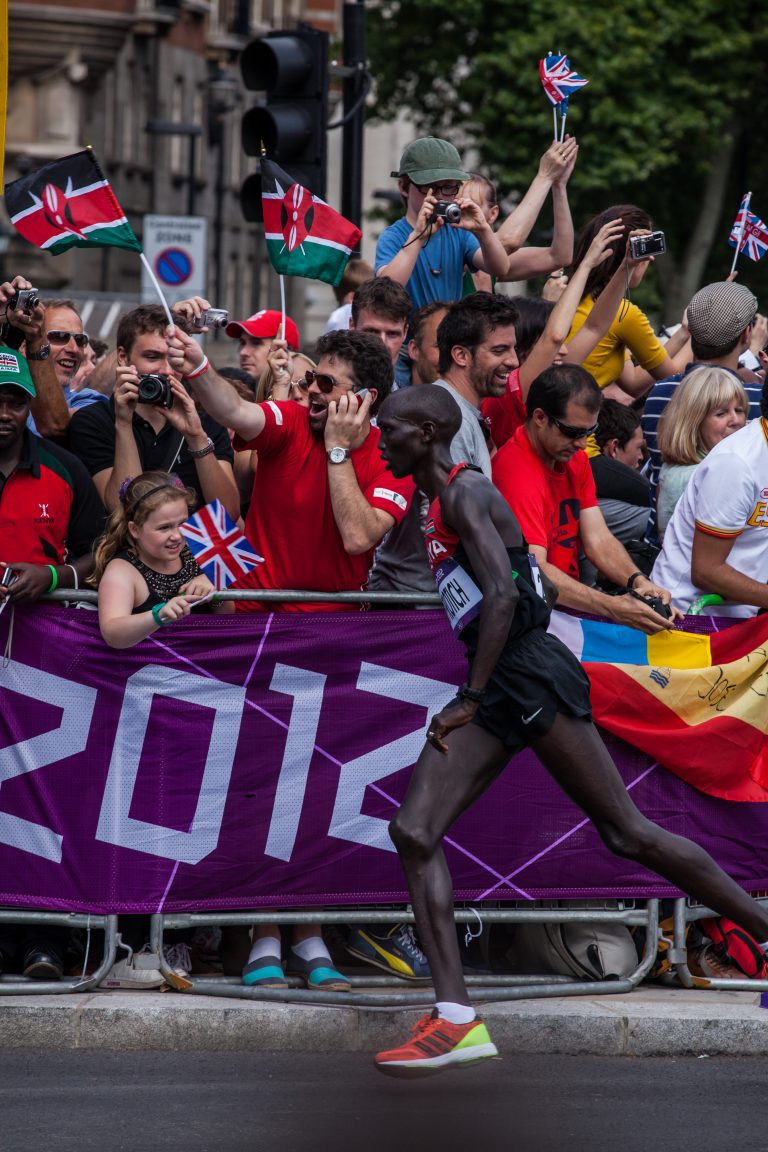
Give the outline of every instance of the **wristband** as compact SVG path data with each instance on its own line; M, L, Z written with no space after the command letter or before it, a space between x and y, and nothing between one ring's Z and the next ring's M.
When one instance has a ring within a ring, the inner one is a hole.
M486 695L487 689L478 690L470 688L468 684L464 684L459 690L456 697L461 701L468 700L474 703L481 703Z
M57 588L58 582L58 573L56 567L49 564L45 566L51 571L51 582L46 592L52 592Z
M202 449L196 450L188 449L188 455L194 459L199 459L208 455L215 451L215 446L213 440L208 436L206 445Z
M163 620L160 616L160 611L166 606L167 602L163 602L153 606L151 610L151 614L155 621L160 626L166 626L173 622L170 620Z
M184 379L191 380L205 373L209 369L210 365L208 357L204 355L203 359L196 369L189 373L184 374Z
M628 578L626 584L628 590L633 590L634 584L638 577L642 577L645 575L639 570L635 570Z

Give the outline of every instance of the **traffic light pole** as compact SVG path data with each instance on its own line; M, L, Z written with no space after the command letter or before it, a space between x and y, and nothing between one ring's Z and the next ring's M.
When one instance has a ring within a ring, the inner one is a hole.
M343 86L343 106L345 118L358 102L357 109L343 127L342 147L343 151L343 177L341 185L341 214L360 228L362 219L362 187L363 157L364 95L366 58L366 29L364 0L346 0L343 7L343 63L346 71Z

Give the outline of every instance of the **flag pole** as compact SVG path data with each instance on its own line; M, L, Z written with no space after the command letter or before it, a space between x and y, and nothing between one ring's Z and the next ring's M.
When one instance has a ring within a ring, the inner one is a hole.
M156 291L167 318L170 326L175 326L175 322L161 288L152 268L143 251L140 253L142 262L147 272Z
M280 290L281 306L281 325L282 337L285 338L286 328L286 305L285 282L285 277L281 272L279 275Z
M740 253L747 221L752 192L748 191L743 202L743 217L740 231L738 235L735 251L730 273L732 276L736 268L737 261Z
M564 141L565 128L565 124L567 115L567 106L565 110L561 111L561 121L560 142Z
M557 105L552 105L553 118L554 134L553 138L553 142L557 142L558 140L557 110Z

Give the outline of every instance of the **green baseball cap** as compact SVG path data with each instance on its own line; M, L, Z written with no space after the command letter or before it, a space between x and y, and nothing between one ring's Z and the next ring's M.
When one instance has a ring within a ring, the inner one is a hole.
M0 387L9 386L14 386L24 391L32 398L36 398L36 390L32 380L26 359L18 352L5 346L0 346Z
M413 183L423 186L448 180L465 181L469 179L469 174L462 169L460 155L456 148L448 141L433 137L426 137L415 140L406 147L401 157L399 170L391 172L392 177L408 176Z

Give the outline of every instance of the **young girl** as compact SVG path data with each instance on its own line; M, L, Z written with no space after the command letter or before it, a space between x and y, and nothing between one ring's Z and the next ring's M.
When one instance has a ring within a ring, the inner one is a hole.
M177 477L161 471L148 471L131 480L121 494L120 504L110 517L106 530L97 547L95 570L90 582L99 586L98 610L101 632L106 643L115 648L127 648L139 642L158 629L184 617L215 591L212 583L201 571L185 542L179 528L187 519L196 497ZM226 611L230 606L224 604L213 609Z

